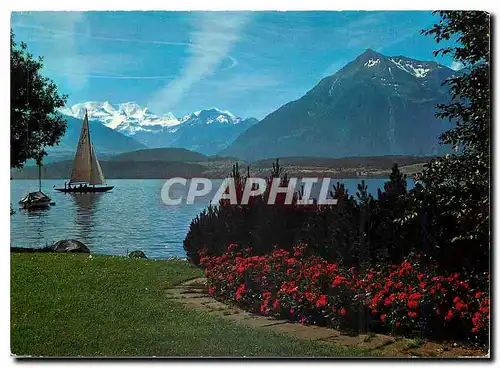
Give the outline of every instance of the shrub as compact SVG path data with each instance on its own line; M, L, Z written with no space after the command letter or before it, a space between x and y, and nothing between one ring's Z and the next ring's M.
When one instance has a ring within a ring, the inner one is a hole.
M456 338L471 338L483 342L487 335L489 323L489 300L487 275L481 278L441 272L436 264L429 263L421 257L415 256L398 264L389 266L381 265L362 273L357 272L355 267L347 267L340 264L330 263L319 257L307 255L307 247L303 245L297 246L290 251L278 249L267 255L253 255L251 250L232 243L221 256L208 256L202 251L200 260L208 280L209 293L219 299L237 304L247 310L286 319L360 332L364 331L385 332L414 336L437 336L444 337L448 334Z
M296 193L291 204L284 204L285 196L279 195L274 205L267 205L270 185L262 196L254 197L248 205L232 205L223 200L216 206L210 206L193 220L183 245L189 260L199 266L199 251L205 249L209 255L221 255L230 243L237 243L244 247L251 247L255 255L269 254L276 247L291 251L294 245L301 243L309 243L307 251L310 255L317 255L331 262L358 263L373 264L382 260L396 262L401 261L417 243L404 238L419 239L418 236L405 236L411 232L395 223L396 216L403 212L404 198L406 194L406 180L395 165L389 181L379 193L380 201L367 194L367 186L362 182L358 187L357 200L346 190L343 184L337 183L330 192L330 196L338 201L336 205L297 205L297 200L302 195L300 191ZM241 175L236 164L231 175L236 181L237 198L241 198L246 178ZM267 180L269 184L272 179L281 175L281 186L288 186L288 179L277 161L271 174Z

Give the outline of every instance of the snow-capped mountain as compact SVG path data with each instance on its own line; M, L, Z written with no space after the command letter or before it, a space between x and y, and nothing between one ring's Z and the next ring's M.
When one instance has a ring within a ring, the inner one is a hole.
M99 121L104 125L136 140L151 148L168 147L177 147L190 149L205 154L214 154L228 146L238 135L257 122L255 118L243 119L237 117L228 111L215 108L197 111L179 118L170 113L159 115L154 114L146 107L142 107L133 102L122 103L114 106L109 101L103 102L88 101L76 104L70 107L66 107L60 110L63 114L77 118L83 118L87 109L89 120Z
M267 116L259 123L242 134L220 154L250 160L289 156L309 156L332 157L392 155L433 155L448 149L439 145L438 136L450 127L450 122L435 117L437 104L449 102L449 88L441 83L458 72L432 61L421 61L402 56L387 56L368 49L333 75L325 78L298 100L286 104Z
M213 124L211 123L222 124L235 125L241 123L241 118L234 116L231 112L227 111L220 110L216 108L214 108L207 110L200 110L185 116L179 121L184 124L188 124L192 126L196 125Z
M180 124L179 120L172 114L168 113L162 116L151 113L147 107L143 108L133 102L120 103L116 108L109 101L101 102L89 101L76 104L72 106L61 109L61 113L78 118L83 118L87 109L89 119L99 121L108 127L119 131L127 135L132 135L138 130L144 129L149 131L148 127L157 127L155 128L174 126Z

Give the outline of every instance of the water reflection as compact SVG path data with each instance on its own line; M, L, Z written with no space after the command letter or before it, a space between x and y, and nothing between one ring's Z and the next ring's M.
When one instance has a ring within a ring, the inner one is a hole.
M98 209L100 200L102 195L106 195L106 193L68 193L75 205L75 217L74 221L77 239L85 243L96 236L91 231L97 225L95 214Z
M19 208L19 213L27 217L32 225L30 231L32 232L32 236L36 234L36 238L42 239L46 238L45 230L47 225L48 218L51 208L50 206L45 208L37 208L27 209ZM42 246L42 244L36 244L30 246L37 247ZM43 245L49 245L47 242Z

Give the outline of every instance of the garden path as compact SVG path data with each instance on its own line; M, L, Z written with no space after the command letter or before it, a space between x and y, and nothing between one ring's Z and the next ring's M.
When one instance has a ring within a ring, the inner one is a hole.
M299 339L321 341L343 346L366 349L381 357L428 357L453 358L467 356L486 357L489 352L465 346L460 346L454 343L445 344L427 341L423 342L402 338L396 338L388 335L376 334L361 334L356 336L348 335L334 329L303 324L280 320L248 312L231 305L221 303L208 295L205 278L196 278L188 281L167 290L167 296L190 308L255 328L270 330L277 333L283 333Z

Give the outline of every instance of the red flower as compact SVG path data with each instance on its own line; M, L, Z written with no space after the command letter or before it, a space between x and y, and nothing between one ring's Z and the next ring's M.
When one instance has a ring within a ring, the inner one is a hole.
M458 311L466 311L468 308L467 304L461 302L457 302L455 306Z
M279 300L275 300L273 303L273 309L275 310L279 309L280 305Z
M385 323L386 318L386 314L382 314L380 317L381 322L384 323Z
M320 308L321 307L326 306L327 302L327 295L321 295L319 299L316 302L316 307Z
M345 308L341 308L339 311L339 313L342 317L343 316L346 314L346 310Z
M345 279L345 277L337 275L334 280L332 285L333 287L341 285L342 283Z
M246 270L244 265L239 265L237 269L238 273L242 274L242 273L246 272L244 271Z
M408 308L417 308L419 303L417 302L419 301L413 300L409 300L407 304L408 306Z
M417 316L417 313L412 311L409 311L408 314L409 317L413 318Z
M235 299L239 301L241 298L243 293L245 293L245 284L241 284L239 288L237 289Z
M395 326L398 327L402 324L398 321L396 323L395 321Z
M327 271L330 272L335 272L339 269L338 268L337 264L328 264L327 267Z
M267 308L268 300L264 300L264 301L261 306L260 309L261 313L265 314Z
M483 294L479 291L477 291L475 295L475 298L480 298L482 295Z

